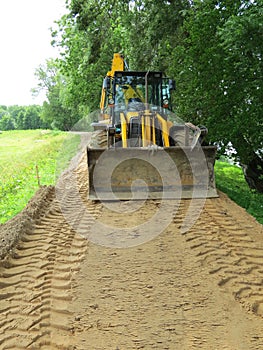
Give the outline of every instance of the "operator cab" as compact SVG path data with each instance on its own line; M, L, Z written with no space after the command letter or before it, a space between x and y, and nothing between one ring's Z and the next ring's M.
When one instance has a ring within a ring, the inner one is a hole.
M128 72L118 71L114 74L112 91L113 93L113 98L116 105L120 104L126 106L124 107L129 108L129 103L142 103L167 108L171 110L171 80L167 78L163 78L163 72Z

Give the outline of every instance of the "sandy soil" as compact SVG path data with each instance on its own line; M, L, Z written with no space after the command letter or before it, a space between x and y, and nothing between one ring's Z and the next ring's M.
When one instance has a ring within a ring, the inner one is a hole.
M87 173L85 157L78 157L62 178L56 189L51 187L41 189L23 213L0 228L1 253L0 274L0 349L45 349L82 350L110 349L114 350L145 349L208 349L247 350L263 349L263 227L243 210L221 193L220 198L207 200L195 224L188 230L183 230L186 215L189 211L189 199L169 204L176 209L168 224L160 211L161 201L147 201L132 212L121 214L119 210L127 211L127 203L122 202L117 211L86 199L87 187ZM137 245L131 242L140 242L138 226L144 223L145 243ZM122 230L129 242L125 248L119 248ZM109 228L108 234L93 230L99 223ZM151 235L152 229L159 227L160 235ZM196 200L193 204L197 207L201 204ZM74 191L77 182L78 196ZM156 214L153 224L150 219ZM167 217L171 214L168 209Z

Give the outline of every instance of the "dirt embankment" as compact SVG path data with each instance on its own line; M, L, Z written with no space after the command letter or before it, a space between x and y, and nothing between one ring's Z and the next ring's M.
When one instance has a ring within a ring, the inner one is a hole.
M48 210L50 203L54 200L55 194L55 188L52 186L44 186L39 189L35 195L29 202L24 210L12 219L5 224L0 226L0 259L3 259L7 254L12 255L12 250L23 235L33 230L34 224L37 220L41 218Z
M127 211L127 204L123 201L117 211L86 199L86 162L83 156L65 173L55 192L52 187L40 190L25 212L1 227L1 239L4 239L2 256L11 249L11 254L2 259L0 266L0 349L76 349L81 350L111 349L115 350L142 349L201 349L254 350L263 348L263 239L262 226L231 201L222 193L218 199L208 199L195 224L187 231L181 230L189 207L189 200L183 200L178 203L171 202L176 208L175 213L166 228L163 216L158 216L161 201L148 201L128 214L120 214L119 210ZM109 228L109 238L113 239L115 229L118 238L122 229L131 228L131 239L136 239L140 233L136 228L139 223L147 222L156 213L155 225L165 228L153 239L148 231L149 238L144 244L127 247L123 249L95 244L93 228L98 222ZM74 195L74 187L77 179L78 195ZM67 221L70 217L71 225ZM83 213L87 210L89 215Z

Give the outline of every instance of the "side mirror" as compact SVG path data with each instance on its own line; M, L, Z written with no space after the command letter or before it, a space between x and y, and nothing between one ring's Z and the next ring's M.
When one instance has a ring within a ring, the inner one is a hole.
M103 89L108 90L111 88L111 83L110 76L109 78L108 76L104 78L103 85Z
M169 89L170 91L175 90L176 90L176 84L175 80L171 79L169 79Z

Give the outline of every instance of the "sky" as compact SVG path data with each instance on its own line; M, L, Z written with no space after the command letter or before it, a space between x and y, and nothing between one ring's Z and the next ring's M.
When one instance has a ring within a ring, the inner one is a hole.
M21 105L42 104L45 98L44 94L34 98L30 90L37 86L37 79L35 76L35 70L49 58L58 56L58 49L52 47L50 43L52 39L51 36L50 28L55 26L54 22L67 12L65 5L65 0L0 0L0 105Z

